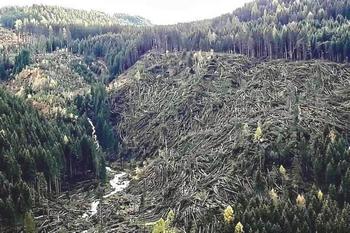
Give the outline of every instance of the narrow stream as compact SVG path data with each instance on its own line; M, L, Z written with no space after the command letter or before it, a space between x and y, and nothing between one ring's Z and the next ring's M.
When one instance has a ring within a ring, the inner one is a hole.
M113 195L117 193L118 192L122 191L129 185L130 181L120 181L122 177L126 176L126 173L125 172L119 173L115 174L114 178L109 181L110 185L112 186L114 190L110 193L102 197L104 198L108 198ZM106 168L107 170L107 167Z
M126 180L122 181L121 180L126 174L125 172L117 173L110 168L111 167L106 167L107 172L114 174L114 178L109 181L110 184L114 190L108 194L104 195L103 198L106 199L110 198L112 196L118 192L123 191L129 185L130 181ZM98 206L100 202L99 200L96 200L91 203L91 207L89 211L89 212L83 214L82 218L88 218L94 216L96 213L97 215Z
M109 182L112 187L114 190L108 194L104 195L103 198L105 199L109 198L118 192L123 191L129 185L130 181L127 180L121 181L124 176L126 176L126 172L117 173L109 167L106 167L106 171L111 174L114 174L114 177ZM90 210L82 215L82 218L88 218L93 216L97 214L98 208L100 201L95 199L91 204L91 206ZM94 140L98 148L99 148L99 144L96 133L95 127L92 122L90 118L87 118L92 128L92 137Z
M87 119L92 128L92 138L93 138L95 143L98 149L100 147L97 137L95 127L93 123L89 117L87 117Z

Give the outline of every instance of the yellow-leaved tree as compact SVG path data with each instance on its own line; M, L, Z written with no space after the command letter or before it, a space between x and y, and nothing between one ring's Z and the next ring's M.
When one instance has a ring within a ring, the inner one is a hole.
M257 141L261 141L263 134L261 127L260 121L259 123L258 121L258 126L255 132L254 136L254 140Z
M335 131L333 130L331 130L329 134L329 137L332 143L335 143L336 139L337 136Z
M296 203L298 207L305 207L306 201L303 195L298 194L297 198L296 199Z
M169 226L172 225L174 221L175 217L175 214L173 210L170 210L167 215L166 223L167 227L171 227Z
M228 205L224 211L224 219L227 224L228 222L228 224L233 222L234 216L233 208L229 205L229 207Z
M64 143L64 144L68 144L69 140L69 139L65 134L63 139Z
M269 195L275 205L277 204L278 200L278 195L274 189L272 189L269 191Z
M317 197L319 201L322 201L323 199L323 193L320 189L317 193Z
M238 222L235 227L234 233L244 233L243 224L242 226L241 222Z
M286 176L286 170L283 165L280 165L279 170L280 174L284 176L285 178Z
M177 232L176 228L175 228L171 226L173 223L175 218L175 214L173 210L170 210L167 215L165 222L163 218L159 219L153 226L152 233L173 233Z
M158 220L153 227L152 233L166 233L166 226L165 222L163 218L162 218Z

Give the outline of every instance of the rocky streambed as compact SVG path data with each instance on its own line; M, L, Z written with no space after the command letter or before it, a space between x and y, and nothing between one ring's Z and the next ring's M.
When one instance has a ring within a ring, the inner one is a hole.
M106 167L107 175L109 181L106 185L102 186L95 180L88 180L74 185L69 191L63 192L60 196L53 198L43 198L41 203L38 203L34 212L36 224L39 232L80 232L84 233L101 232L138 232L138 228L134 219L139 210L139 203L140 197L129 194L125 191L130 182L129 175L131 171L125 170L123 171ZM87 119L92 128L92 136L98 149L100 147L98 142L94 125L90 118Z
M118 173L113 170L109 167L106 167L107 172L114 175L113 179L110 180L109 183L113 189L111 192L103 196L103 199L107 199L114 195L118 192L123 191L129 185L130 181L128 180L123 180L122 178L127 176L127 173L123 172ZM99 203L100 205L100 200L98 200L97 198L91 203L91 207L89 212L83 214L82 218L88 218L97 214L98 208Z
M84 233L101 232L138 232L138 227L134 220L139 210L139 203L140 197L128 193L127 188L129 184L129 171L120 171L107 167L108 176L109 182L103 187L98 185L97 181L88 181L82 182L71 188L71 190L63 193L58 197L49 199L48 201L44 201L35 210L34 214L37 227L39 232L80 232Z

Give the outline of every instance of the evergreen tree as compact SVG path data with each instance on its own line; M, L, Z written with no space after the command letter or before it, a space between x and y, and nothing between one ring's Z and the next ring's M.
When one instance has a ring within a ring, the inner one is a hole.
M25 233L34 233L38 232L36 230L34 219L31 212L27 212L25 213L24 222L24 229Z
M30 52L30 51L26 49L22 49L20 53L15 57L14 72L16 74L21 72L25 67L31 63Z

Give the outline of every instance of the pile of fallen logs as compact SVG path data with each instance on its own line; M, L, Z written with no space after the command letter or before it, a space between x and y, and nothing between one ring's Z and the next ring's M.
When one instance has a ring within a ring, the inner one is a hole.
M317 61L288 62L280 60L263 62L249 59L245 56L224 54L204 55L200 61L195 60L192 54L163 54L149 53L131 69L121 76L110 86L112 106L112 114L122 141L122 156L141 159L153 158L143 166L141 178L133 182L129 191L143 196L145 209L143 218L153 221L165 215L171 207L176 213L176 220L182 227L197 226L197 231L201 230L201 221L206 221L205 227L215 229L216 217L227 204L242 198L242 189L246 196L253 192L252 180L255 173L263 162L261 155L267 151L271 143L279 138L299 137L294 131L298 130L304 138L309 138L321 133L325 127L333 128L346 137L350 131L350 69L349 65ZM262 135L255 137L257 127L262 129ZM274 169L270 167L268 172L273 176Z
M60 196L46 198L35 204L34 213L36 225L38 232L99 232L115 232L128 233L135 232L139 227L135 220L133 220L133 215L139 212L139 197L131 194L126 194L122 192L115 194L107 198L103 198L104 195L111 192L109 185L99 186L96 180L91 180L80 182L71 187L69 191L64 191ZM99 201L96 213L91 213L91 204L95 201Z

